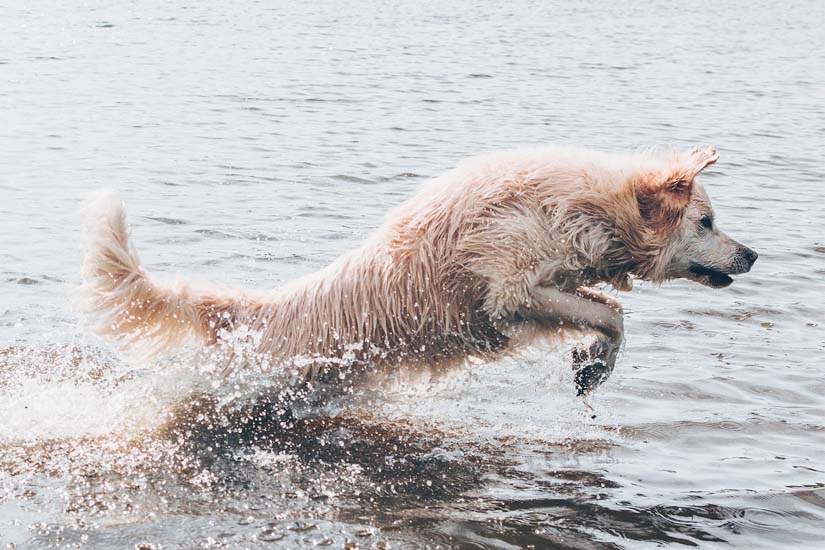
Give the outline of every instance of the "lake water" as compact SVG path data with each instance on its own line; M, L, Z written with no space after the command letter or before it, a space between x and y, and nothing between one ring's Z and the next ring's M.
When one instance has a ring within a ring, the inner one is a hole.
M181 3L144 0L128 3L8 3L0 8L0 438L0 540L5 548L487 548L819 548L825 535L825 92L825 2L673 3L425 2L265 2ZM591 397L592 413L574 393L563 349L535 349L516 359L464 367L434 378L409 377L383 389L307 406L290 429L278 429L278 412L259 397L268 390L229 387L182 360L128 361L85 331L69 297L79 278L79 207L86 193L102 187L118 189L126 202L138 250L148 271L163 275L179 272L236 285L267 288L321 267L365 238L387 212L426 180L478 152L546 142L574 143L615 150L651 145L715 144L722 159L702 176L724 230L761 253L754 270L723 291L678 281L658 287L641 284L625 296L627 342L612 378Z

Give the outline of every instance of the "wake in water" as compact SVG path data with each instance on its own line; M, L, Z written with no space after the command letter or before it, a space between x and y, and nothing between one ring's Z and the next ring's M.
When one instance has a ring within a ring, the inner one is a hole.
M568 392L559 395L560 408L541 417L557 416L551 424L531 423L529 413L515 418L496 398L505 392L520 393L539 362L548 357L524 358L520 370L515 361L444 372L412 373L369 381L363 377L305 386L273 382L266 371L224 372L199 361L204 357L198 353L141 364L129 363L96 347L57 346L38 349L19 347L3 350L0 368L0 414L5 419L0 428L0 512L31 520L3 533L15 540L36 540L56 545L98 540L101 545L133 544L137 526L156 527L181 518L211 518L239 540L293 543L358 540L376 543L389 541L379 531L389 510L416 510L423 503L449 503L480 487L485 476L508 465L507 449L535 445L541 433L542 447L597 449L608 444L609 433L588 427L584 410ZM215 535L216 528L182 522L182 537L205 540ZM573 376L562 368L544 370L548 387ZM145 539L165 544L174 543L167 530L162 538ZM404 547L405 535L390 536L395 547ZM533 399L545 402L548 390L543 388Z

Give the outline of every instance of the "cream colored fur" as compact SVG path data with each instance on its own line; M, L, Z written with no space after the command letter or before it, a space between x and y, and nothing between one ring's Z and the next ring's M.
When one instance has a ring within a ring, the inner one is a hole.
M114 195L102 195L90 202L85 211L86 241L80 302L97 331L122 343L155 353L168 351L193 340L213 345L242 328L257 334L256 349L276 361L302 360L309 375L343 357L373 363L397 363L404 360L445 361L473 354L498 354L510 348L510 337L522 326L558 331L559 326L590 328L620 343L623 330L619 302L585 288L605 281L622 290L630 288L632 276L658 282L670 277L666 271L679 251L673 244L684 206L672 199L674 177L689 179L717 158L712 148L683 152L670 150L612 154L570 147L546 147L477 157L428 182L416 195L395 209L369 240L323 269L268 292L227 290L185 283L161 284L144 272L133 249L121 201Z

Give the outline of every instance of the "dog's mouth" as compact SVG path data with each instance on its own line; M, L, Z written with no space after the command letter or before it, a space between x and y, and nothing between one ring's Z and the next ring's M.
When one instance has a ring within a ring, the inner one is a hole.
M688 270L692 276L687 278L713 288L724 288L732 284L733 280L729 275L721 271L695 263L690 265Z

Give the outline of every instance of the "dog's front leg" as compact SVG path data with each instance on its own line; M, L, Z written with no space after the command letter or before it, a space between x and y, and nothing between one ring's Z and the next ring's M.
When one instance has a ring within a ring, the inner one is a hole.
M613 370L618 353L624 337L622 307L618 301L608 296L583 287L572 293L564 292L555 287L545 286L535 286L530 293L531 302L525 312L529 316L543 323L594 330L597 334L597 340L588 348L577 348L573 354L574 366L577 370L575 378L578 394L585 395L605 380Z
M583 287L578 289L573 293L565 292L553 286L541 286L537 285L530 290L530 302L524 311L527 316L536 320L550 324L595 330L611 338L621 338L623 334L623 321L621 305L617 301L610 297Z

